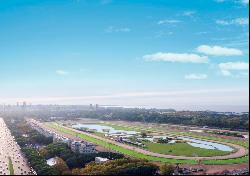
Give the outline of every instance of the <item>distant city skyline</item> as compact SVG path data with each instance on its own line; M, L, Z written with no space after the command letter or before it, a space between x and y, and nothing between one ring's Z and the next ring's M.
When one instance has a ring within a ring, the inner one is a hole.
M14 104L25 101L34 104L68 104L82 105L93 104L141 107L187 109L194 110L217 110L248 111L249 105L249 13L249 0L153 0L146 1L138 0L30 0L0 0L0 104Z

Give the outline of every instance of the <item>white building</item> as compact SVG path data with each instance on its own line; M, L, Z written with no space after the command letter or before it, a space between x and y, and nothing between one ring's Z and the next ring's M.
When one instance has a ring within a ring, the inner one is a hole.
M87 153L96 153L96 146L90 143L82 141L73 141L71 144L71 149L74 153L78 153L82 154Z
M53 166L57 164L57 157L53 157L55 158L51 158L46 161L49 166Z
M107 158L96 157L95 159L95 163L100 164L104 163L110 160Z

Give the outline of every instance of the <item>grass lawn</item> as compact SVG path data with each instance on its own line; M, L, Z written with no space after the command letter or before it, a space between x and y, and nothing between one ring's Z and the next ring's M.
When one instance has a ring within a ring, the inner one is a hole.
M9 162L8 166L10 174L10 175L14 175L14 170L12 161L10 157L9 158Z
M226 152L218 150L204 149L196 147L194 147L186 143L167 144L163 144L148 142L143 142L146 146L146 148L145 149L156 153L167 154L171 155L184 156L188 156L192 157L199 156L203 157L212 156L216 156L229 154L231 152Z
M242 157L233 159L221 160L211 160L203 161L204 164L209 165L219 165L234 164L249 163L249 156L246 156Z

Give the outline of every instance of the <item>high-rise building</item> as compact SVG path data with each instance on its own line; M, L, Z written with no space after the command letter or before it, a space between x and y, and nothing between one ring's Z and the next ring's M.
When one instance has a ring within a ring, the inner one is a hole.
M27 104L24 100L22 107L24 109L26 109L27 105Z
M93 104L90 104L90 110L93 110Z

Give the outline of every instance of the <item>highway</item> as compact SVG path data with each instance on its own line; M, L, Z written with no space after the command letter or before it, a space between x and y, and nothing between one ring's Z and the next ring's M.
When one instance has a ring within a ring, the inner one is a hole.
M10 170L12 170L10 166L9 168L10 162L11 161L12 162L14 174L16 175L33 175L30 173L32 173L30 168L28 165L27 160L23 157L19 147L14 138L11 134L4 121L1 117L0 120L0 175L9 175L13 174Z

